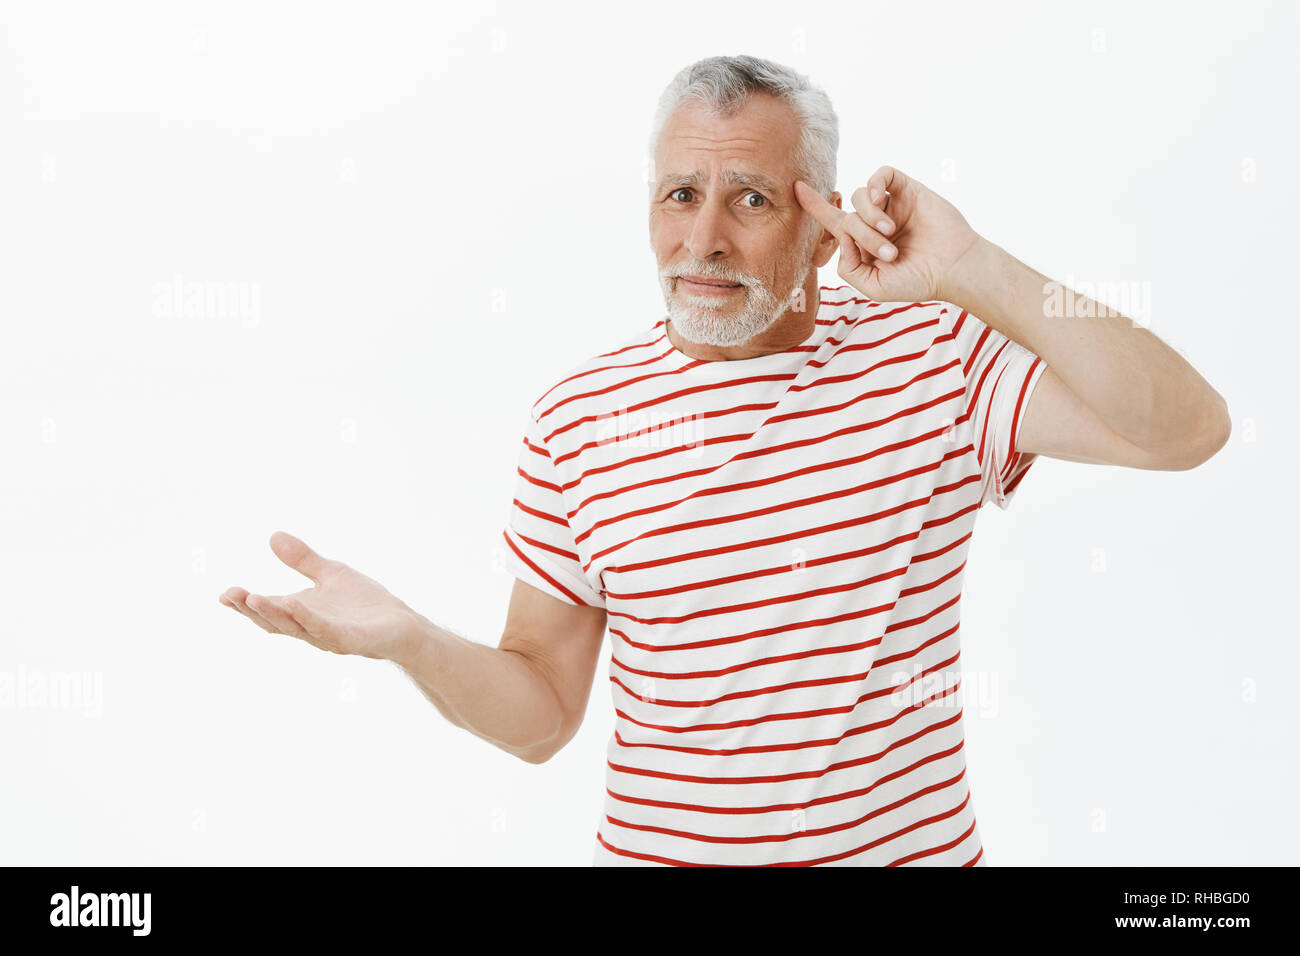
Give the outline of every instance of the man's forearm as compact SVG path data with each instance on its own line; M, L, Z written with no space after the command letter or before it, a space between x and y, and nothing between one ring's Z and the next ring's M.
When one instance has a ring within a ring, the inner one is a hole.
M1071 390L1117 433L1145 450L1160 454L1205 445L1227 426L1226 402L1178 352L1129 318L1077 293L1062 295L1064 288L981 237L955 266L940 290L940 299L958 305L1040 357ZM1047 306L1064 301L1073 305L1063 316Z
M413 612L413 631L406 650L393 662L402 667L443 716L453 723L507 752L529 762L541 762L553 753L552 743L560 736L563 716L560 703L553 689L521 654L468 641Z

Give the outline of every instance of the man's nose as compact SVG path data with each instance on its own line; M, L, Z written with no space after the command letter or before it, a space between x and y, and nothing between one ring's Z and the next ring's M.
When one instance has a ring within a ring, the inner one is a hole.
M714 254L721 253L725 257L731 254L732 248L727 233L726 211L720 200L710 198L700 205L696 212L686 244L688 250L698 260L709 260Z

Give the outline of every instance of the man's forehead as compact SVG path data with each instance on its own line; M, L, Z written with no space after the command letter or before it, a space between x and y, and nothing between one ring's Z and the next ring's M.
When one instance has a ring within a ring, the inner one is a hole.
M779 191L780 187L772 177L751 168L729 166L718 171L717 178L722 185L742 185L769 192ZM690 170L672 170L660 177L657 184L661 189L670 186L693 186L711 182L710 173L699 168Z
M720 113L707 104L689 102L678 107L670 116L660 138L655 160L664 173L656 182L659 187L694 185L711 182L709 170L715 170L722 185L745 185L768 192L791 189L795 173L792 153L798 143L799 123L791 105L780 98L764 93L750 95L738 108Z

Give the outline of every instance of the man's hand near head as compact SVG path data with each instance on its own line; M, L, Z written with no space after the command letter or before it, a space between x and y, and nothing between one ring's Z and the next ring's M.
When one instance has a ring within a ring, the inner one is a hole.
M982 240L954 205L902 171L884 165L850 195L851 210L833 205L800 179L794 181L794 194L800 205L839 242L838 274L860 293L877 302L917 302L945 299L955 265Z

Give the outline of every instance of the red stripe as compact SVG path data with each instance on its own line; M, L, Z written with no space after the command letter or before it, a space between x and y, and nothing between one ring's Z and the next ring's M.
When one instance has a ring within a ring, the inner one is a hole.
M977 823L972 817L972 824L960 836L945 844L905 856L887 865L892 866L900 866L912 861L942 852L953 848L973 834ZM933 822L938 822L953 815L968 803L970 798L968 793L966 799L954 810L930 818L917 825L926 825Z
M747 845L770 843L782 843L854 829L886 813L902 807L928 794L961 784L964 770L954 777L926 787L891 804L871 811L855 819L810 830L793 830L786 833L743 836L725 836L704 834L658 826L632 823L607 815L605 819L612 824L629 829L660 833L679 838L714 844ZM883 838L871 845L878 845L893 838ZM924 855L938 851L930 850L916 855Z
M791 865L822 865L850 857L885 844L923 827L954 816L967 806L970 800L970 795L968 791L960 804L948 811L916 822L907 827L851 850ZM962 838L964 839L974 828L974 824ZM887 865L900 865L901 860Z
M946 453L940 460L885 477L845 488L749 511L695 520L651 529L634 538L611 545L592 555L591 562L623 548L634 541L699 528L742 521L746 519L770 515L850 496L938 470L945 461L961 457L969 447ZM644 509L638 512L633 512L592 525L575 537L575 543L581 543L599 526L652 510Z
M515 530L515 534L526 543L534 547L549 551L568 560L575 561L579 560L577 554L536 539L527 536Z
M982 370L978 381L971 397L971 408L978 406L983 385L990 371L997 366L999 357L1004 349L1010 344L1010 340L1005 340L987 363L983 363ZM969 369L975 361L977 356L973 353L967 363L966 369ZM992 330L986 329L985 336ZM968 383L970 378L968 370L967 375Z
M766 723L848 714L865 702L882 696L881 691L866 691L848 704L794 712L773 712L754 717L722 722L696 723L683 726L661 725L638 719L615 706L615 715L635 725L651 730L677 734L684 734L751 727ZM952 635L957 630L955 626L930 639L911 651L904 654L896 655L889 660L901 660L913 657L934 644ZM863 643L867 646L882 644L882 638L875 638Z
M837 412L858 403L886 395L902 392L915 383L939 375L958 364L955 358L941 366L928 369L900 385L861 394L840 404L799 411L773 417L764 421L756 430L787 420ZM844 376L832 376L801 385L792 384L787 391L802 391L824 383L860 377L889 365L898 364L903 361L924 358L937 342L952 338L950 333L934 340L928 348L920 352L883 361L861 371ZM693 414L654 426L663 429L683 420L706 420L730 413L776 407L777 402L759 404L738 405L725 409ZM601 439L587 442L557 458L557 464L566 462L593 448L609 444L609 440ZM652 399L619 411L617 415L627 416L679 396L683 393L673 393L658 399ZM599 422L615 416L615 413L602 413L577 420L577 422ZM963 393L957 392L914 408L916 410ZM848 346L845 350L873 347L871 343ZM723 387L736 383L717 383L700 389ZM573 422L548 436L567 430ZM805 367L824 363L810 361ZM632 437L641 432L634 432L624 437ZM781 378L793 378L797 376L785 375Z
M616 729L614 739L621 747L630 748L640 747L709 756L731 756L756 753L783 752L837 745L847 738L891 726L905 715L950 692L946 691L901 709L889 718L845 730L838 737L787 741L777 744L754 745L736 748L706 748L648 742L626 741ZM711 706L726 701L782 691L867 679L869 672L798 682L780 686L726 695L714 700L700 702L699 706ZM947 659L915 673L905 683L891 684L877 690L865 693L858 698L857 704L892 696L905 690L918 681L941 672L959 659L959 652ZM694 702L669 702L655 700L650 703L674 706L695 706Z
M777 574L794 573L811 568L853 559L888 550L894 547L919 538L923 528L896 537L888 541L868 547L835 554L802 562L797 567L789 562L776 566L743 572L716 578L685 583L671 587L639 592L620 592L606 589L606 598L622 601L631 601L679 594L698 589L711 588ZM927 559L941 555L969 538L968 533L942 548L918 557Z
M523 512L543 520L549 521L567 528L568 524L564 519L524 504L517 497L512 503Z
M566 489L577 486L590 475L605 473L619 468L652 460L670 454L682 453L694 447L701 447L737 440L748 440L753 437L752 433L747 433L701 440L693 444L681 444L640 456L622 459L584 471L565 485ZM775 407L777 402L740 405L698 413L665 424L659 427L668 427L688 420L696 422L735 413L766 410ZM557 465L581 456L586 451L611 444L610 440L598 439L583 444L557 458ZM627 437L634 437L639 433L630 433Z
M643 343L639 343L627 346L604 353L600 353L597 357L602 358L612 357L637 348L649 347L667 339L666 331L651 341ZM660 322L656 324L656 328L664 324Z
M853 644L814 648L787 654L769 656L743 662L723 668L685 673L663 672L633 667L619 660L616 655L611 654L611 662L624 671L638 676L669 680L691 680L720 677L758 667L798 660L807 660L817 657L857 652L880 643L882 639L877 637ZM655 727L655 729L675 731L698 730L698 725L685 728ZM655 726L644 723L640 726Z
M615 714L620 718L645 729L669 733L684 734L751 727L773 722L849 714L864 702L885 696L885 692L877 690L863 693L853 701L843 705L796 712L773 712L754 717L723 722L695 723L684 726L661 725L637 719L615 705ZM934 644L952 635L957 629L956 625L905 654L896 655L890 660L900 660L912 657ZM882 643L880 637L864 643L868 646Z
M677 349L669 348L668 350L643 361L624 365L605 365L579 372L562 379L544 393L535 403L534 408L542 402L556 389L563 385L585 376L615 369L632 368L657 362L671 355ZM607 358L637 348L649 347L667 339L666 334L662 334L651 342L633 345L597 356L597 358Z
M958 723L962 713L960 709L953 716L930 725L921 730L892 742L884 750L861 757L836 762L821 769L769 775L726 777L691 775L626 766L607 761L607 765L611 770L632 775L694 783L731 786L740 784L775 783L801 779L816 779L839 770L858 767L877 761L892 750L913 742L929 734ZM960 682L952 690L956 690Z
M557 485L535 477L529 474L521 467L517 467L517 473L528 482L536 486L555 493L559 495L561 488Z
M708 549L665 556L660 558L618 566L606 566L603 573L624 573L722 554L831 532L869 523L914 508L929 504L936 493L941 494L957 490L980 479L978 474L972 474L951 485L934 487L929 495L887 509L863 516L759 539ZM969 505L954 513L953 518L976 511L978 505ZM928 527L932 523L926 522L922 527Z
M987 459L985 452L988 427L994 416L994 399L1000 379L1005 371L1004 367L999 373L990 394L988 407L981 409L982 421L980 442L978 447L977 456L984 472L997 471L996 456L999 449L993 448L994 460L991 465L986 464Z
M766 381L778 382L791 380L798 376L791 373L774 373L720 382L708 383L675 391L628 407L623 411L630 413L685 396L724 388L731 388ZM706 363L702 360L695 360L677 369L626 380L592 391L571 395L536 416L539 421L564 404L579 399L606 395L625 386L653 379L674 376ZM544 437L549 442L556 436L582 424L598 420L600 416L589 415L572 420ZM918 306L914 303L889 312L876 315L864 315L854 322L855 327L862 322L880 320ZM948 338L946 334L935 341Z
M951 810L919 821L870 842L840 853L809 860L763 864L765 866L804 866L821 865L847 858L888 843L923 827L953 817L968 805L970 797L968 790L963 801ZM677 866L713 866L726 864L693 863L664 856L647 854L619 848L611 844L598 831L596 839L611 852L625 856ZM968 837L976 825L972 824L953 845ZM906 857L887 865L900 865L910 858ZM606 821L616 822L607 816Z
M716 466L665 475L591 495L568 515L574 519L582 509L597 500L604 500L631 491L693 477L701 477L728 467L738 461L760 459L796 448L810 446L872 429L941 404L960 393L949 393L925 403L902 410L885 418L839 429L826 434L737 453ZM684 498L654 506L656 510L673 507L693 497L718 494L737 488L751 487L834 467L841 467L918 444L943 435L951 426L945 426L890 445L886 445L859 456L821 463L758 481L700 489ZM606 524L646 512L640 511L613 516ZM563 490L568 490L578 485L576 481L562 485ZM717 443L713 441L700 441L696 447ZM752 435L734 436L734 438L748 441ZM727 436L724 440L733 440L733 436Z
M1027 470L1032 461L1026 463L1024 468L1007 483L1004 488L1004 497L1010 494L1017 487Z
M676 643L669 647L665 647L632 640L621 632L611 628L609 633L618 635L631 647L652 651L675 651L716 646L748 640L758 637L856 619L887 611L893 608L892 603L842 614L764 628L740 634L686 643Z
M1020 389L1012 422L1009 440L1011 451L1011 457L1007 471L1008 476L1020 459L1020 454L1016 443L1018 436L1020 417L1026 399L1026 395L1035 370L1042 362L1041 358L1036 357L1031 364Z
M741 603L703 608L676 616L640 617L626 612L611 610L609 616L624 618L642 625L678 624L704 617L716 616L720 614L737 613L762 607L797 602L814 597L857 590L893 578L906 575L911 565L910 563L857 581L847 582ZM960 573L960 567L942 576L936 583L941 582Z
M847 800L866 795L885 784L901 778L922 767L955 754L963 748L963 741L959 740L957 744L919 759L907 766L880 777L867 786L848 791L823 795L811 800L758 806L715 806L673 802L621 794L606 788L606 792L610 797L624 803L701 813L736 815L763 814L809 808Z
M534 573L568 597L576 604L584 606L591 606L556 580L534 562L517 547L507 534L503 530L503 536L513 552L518 556L521 561L531 569Z

